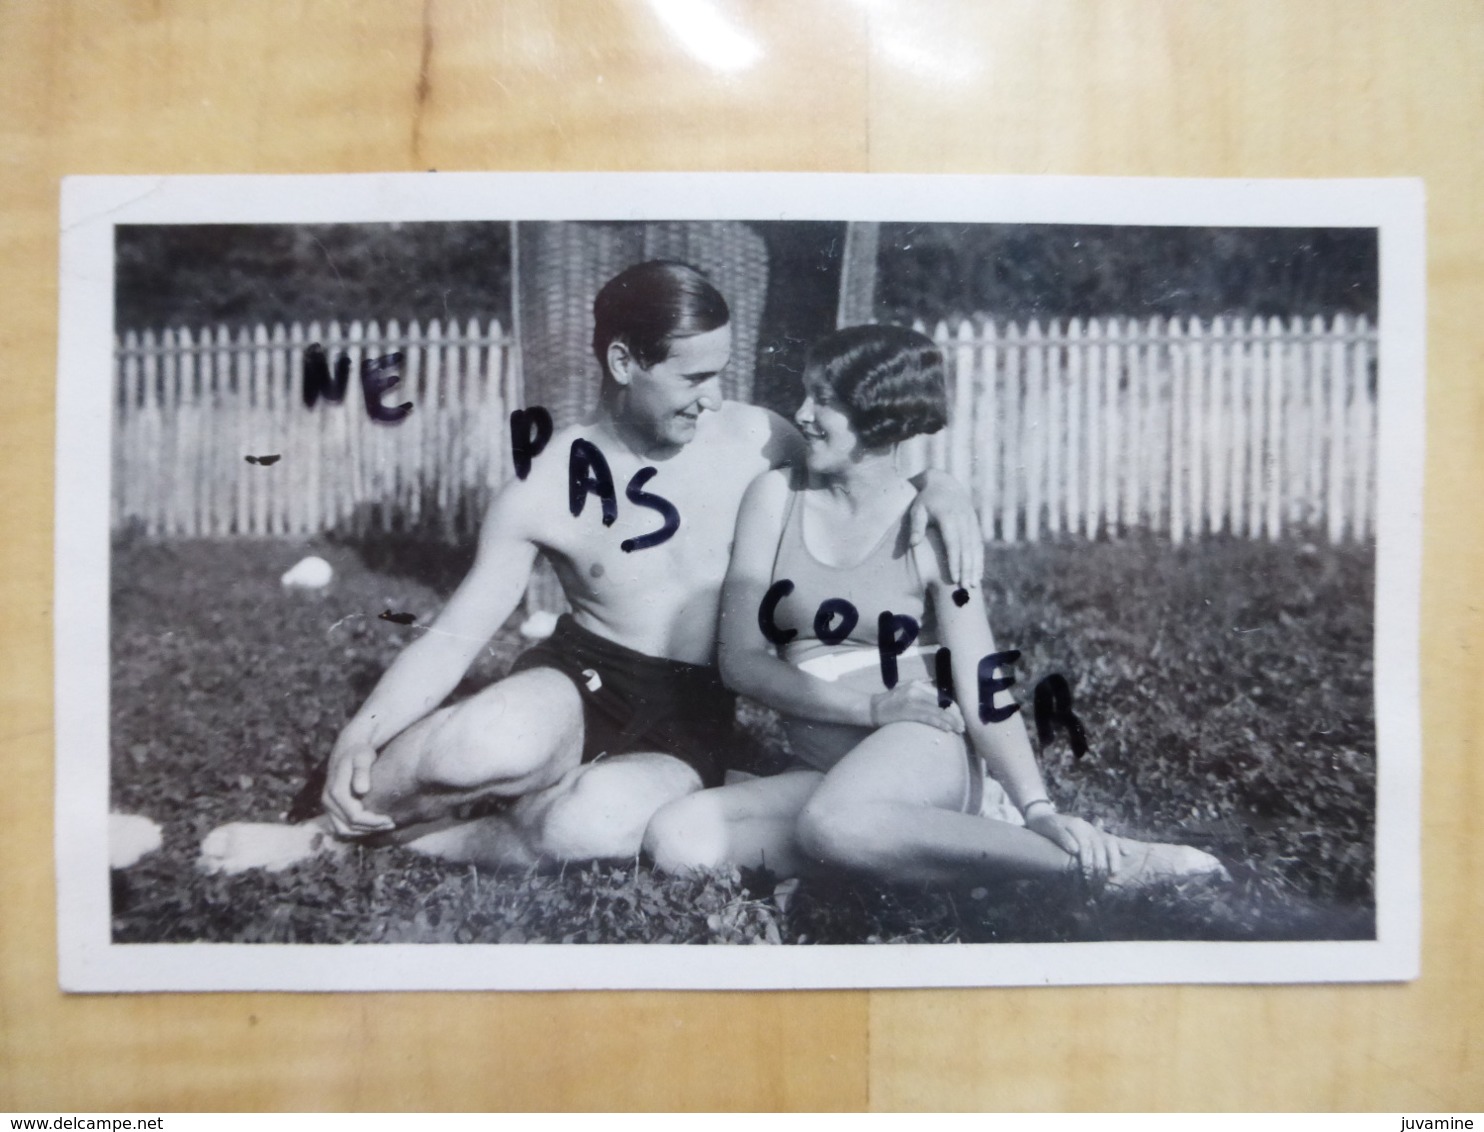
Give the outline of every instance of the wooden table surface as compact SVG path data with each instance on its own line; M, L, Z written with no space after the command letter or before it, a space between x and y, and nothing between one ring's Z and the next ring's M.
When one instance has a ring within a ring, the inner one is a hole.
M0 1110L705 1108L1388 1109L1438 1111L1484 1108L1483 854L1470 815L1484 807L1481 716L1484 444L1484 7L1474 0L1390 4L1344 0L1204 2L720 2L720 11L742 31L728 71L692 56L645 2L440 0L196 2L0 0L0 347L8 412L0 425L0 634ZM65 997L56 990L52 834L51 566L58 178L66 174L427 170L803 170L1243 176L1423 176L1429 199L1429 380L1423 672L1425 743L1423 975L1413 985L861 992Z

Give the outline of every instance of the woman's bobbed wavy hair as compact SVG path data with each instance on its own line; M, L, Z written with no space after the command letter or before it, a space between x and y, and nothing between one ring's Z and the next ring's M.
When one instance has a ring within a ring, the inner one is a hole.
M816 373L828 383L862 444L869 449L886 447L919 435L935 433L947 425L948 415L943 355L928 337L908 328L885 325L859 325L838 330L815 342L807 354L806 373Z

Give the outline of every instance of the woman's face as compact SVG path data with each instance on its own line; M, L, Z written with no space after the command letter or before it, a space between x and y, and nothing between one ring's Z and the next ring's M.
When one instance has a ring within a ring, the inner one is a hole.
M859 439L828 382L815 369L805 373L805 399L794 415L794 421L808 443L807 462L810 470L817 473L836 472L854 462L859 452Z

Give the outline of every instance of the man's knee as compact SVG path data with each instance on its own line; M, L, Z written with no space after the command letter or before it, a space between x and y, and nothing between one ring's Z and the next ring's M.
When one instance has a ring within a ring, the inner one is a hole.
M521 680L518 688L505 681L431 717L420 740L418 776L420 786L441 790L519 795L550 786L575 764L584 736L580 702L565 680L557 674L554 681Z

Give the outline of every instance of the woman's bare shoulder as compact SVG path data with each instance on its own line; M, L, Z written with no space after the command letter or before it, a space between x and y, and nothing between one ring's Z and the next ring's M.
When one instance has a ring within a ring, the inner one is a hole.
M761 510L771 510L781 508L786 502L788 496L795 488L793 471L788 468L775 468L762 473L752 480L744 497L743 507Z

